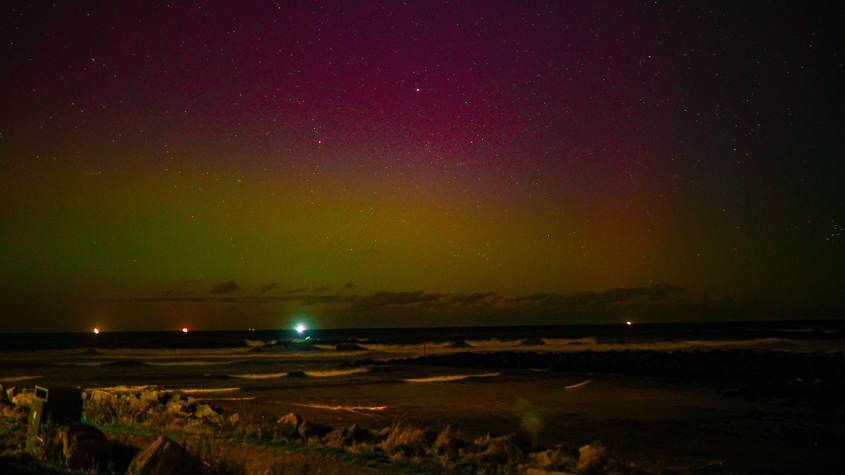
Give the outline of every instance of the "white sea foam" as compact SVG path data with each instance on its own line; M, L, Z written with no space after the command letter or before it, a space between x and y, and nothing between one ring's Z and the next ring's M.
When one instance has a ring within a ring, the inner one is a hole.
M217 365L222 365L235 363L237 361L176 361L174 362L145 362L145 364L156 366L194 366Z
M230 388L196 388L178 389L185 393L211 393L224 392L237 391L243 389L239 387L232 387Z
M435 376L424 378L418 378L404 379L404 381L409 382L434 382L453 381L471 378L495 377L502 374L498 372L495 373L476 374L470 375L451 375Z
M365 372L369 372L369 368L363 367L348 369L337 370L315 371L304 371L305 375L316 377L325 377L340 376Z
M588 379L584 381L576 384L565 386L565 389L572 389L576 388L581 387L593 381L591 380L593 379Z
M388 406L336 406L313 404L291 404L296 406L303 407L322 409L333 410L344 410L348 411L367 410L372 411L385 410Z
M239 378L246 379L266 379L286 377L288 375L287 371L282 373L258 374L243 374L229 375L229 377Z
M207 398L203 398L203 400L210 401L243 401L252 400L256 398L254 397L239 397L221 398L223 397L217 398L211 398L205 397Z
M38 375L34 375L36 376L28 376L8 377L0 378L0 383L5 382L13 382L29 380L42 378L44 376Z
M147 389L151 389L156 390L160 387L152 385L134 386L119 385L119 386L108 387L104 387L90 388L97 390L111 392L140 392Z
M369 368L363 367L358 368L328 370L320 371L302 371L305 375L313 377L330 377L347 375L366 372L370 372ZM285 372L281 373L255 374L245 374L229 375L230 377L246 379L268 379L285 377L289 375L289 372Z
M265 342L261 340L253 340L245 339L244 344L249 347L256 347L271 346L276 344L277 340L270 340L266 342Z

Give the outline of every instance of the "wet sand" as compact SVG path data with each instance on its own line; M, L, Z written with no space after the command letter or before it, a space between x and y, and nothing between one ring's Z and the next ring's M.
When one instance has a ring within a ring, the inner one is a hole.
M724 396L732 387L713 383L679 382L661 378L596 373L592 374L504 370L499 377L435 382L390 382L362 385L318 384L224 395L253 399L239 400L209 399L227 412L265 412L280 416L294 411L308 420L343 428L355 423L377 430L398 422L439 429L449 425L459 430L466 441L489 434L506 435L521 429L534 433L538 446L576 448L599 440L623 459L660 467L685 467L692 473L737 473L748 474L837 473L840 468L838 451L845 438L845 413L841 408L827 411L803 407L791 407L779 399L750 401ZM443 368L443 373L454 373L454 368Z

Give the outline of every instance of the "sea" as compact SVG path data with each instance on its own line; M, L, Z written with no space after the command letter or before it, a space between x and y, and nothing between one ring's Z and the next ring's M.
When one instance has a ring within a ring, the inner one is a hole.
M0 334L0 386L17 388L78 386L86 389L148 386L191 393L247 398L274 390L325 384L334 386L378 384L394 381L438 381L476 377L496 378L501 374L469 368L430 368L383 364L377 370L369 363L462 352L560 352L628 350L689 351L723 348L756 348L803 352L837 352L845 350L845 320L795 321L537 326L434 328L308 329L303 331L289 330L51 333Z

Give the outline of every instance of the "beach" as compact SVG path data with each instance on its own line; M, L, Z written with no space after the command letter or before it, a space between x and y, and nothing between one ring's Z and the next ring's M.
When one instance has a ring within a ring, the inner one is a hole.
M624 342L583 337L568 339L537 338L431 341L425 344L358 342L294 342L254 340L223 348L80 348L45 349L35 352L5 351L6 366L0 380L5 388L56 387L78 386L86 390L117 393L154 388L159 394L176 393L211 406L223 420L277 420L293 412L306 421L342 431L358 424L374 433L398 426L449 432L469 445L481 439L519 434L527 440L526 453L560 449L575 454L586 445L605 447L614 458L648 473L737 474L833 473L838 470L837 454L845 435L842 382L845 365L839 339L776 339Z

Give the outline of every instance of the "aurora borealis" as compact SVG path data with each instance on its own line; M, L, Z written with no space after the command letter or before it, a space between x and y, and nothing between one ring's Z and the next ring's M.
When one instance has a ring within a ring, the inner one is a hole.
M600 323L721 319L841 317L845 217L841 30L844 7L827 2L783 2L764 7L706 2L330 2L86 2L56 3L32 1L3 7L0 145L0 331L157 330L275 328L302 317L317 327Z

